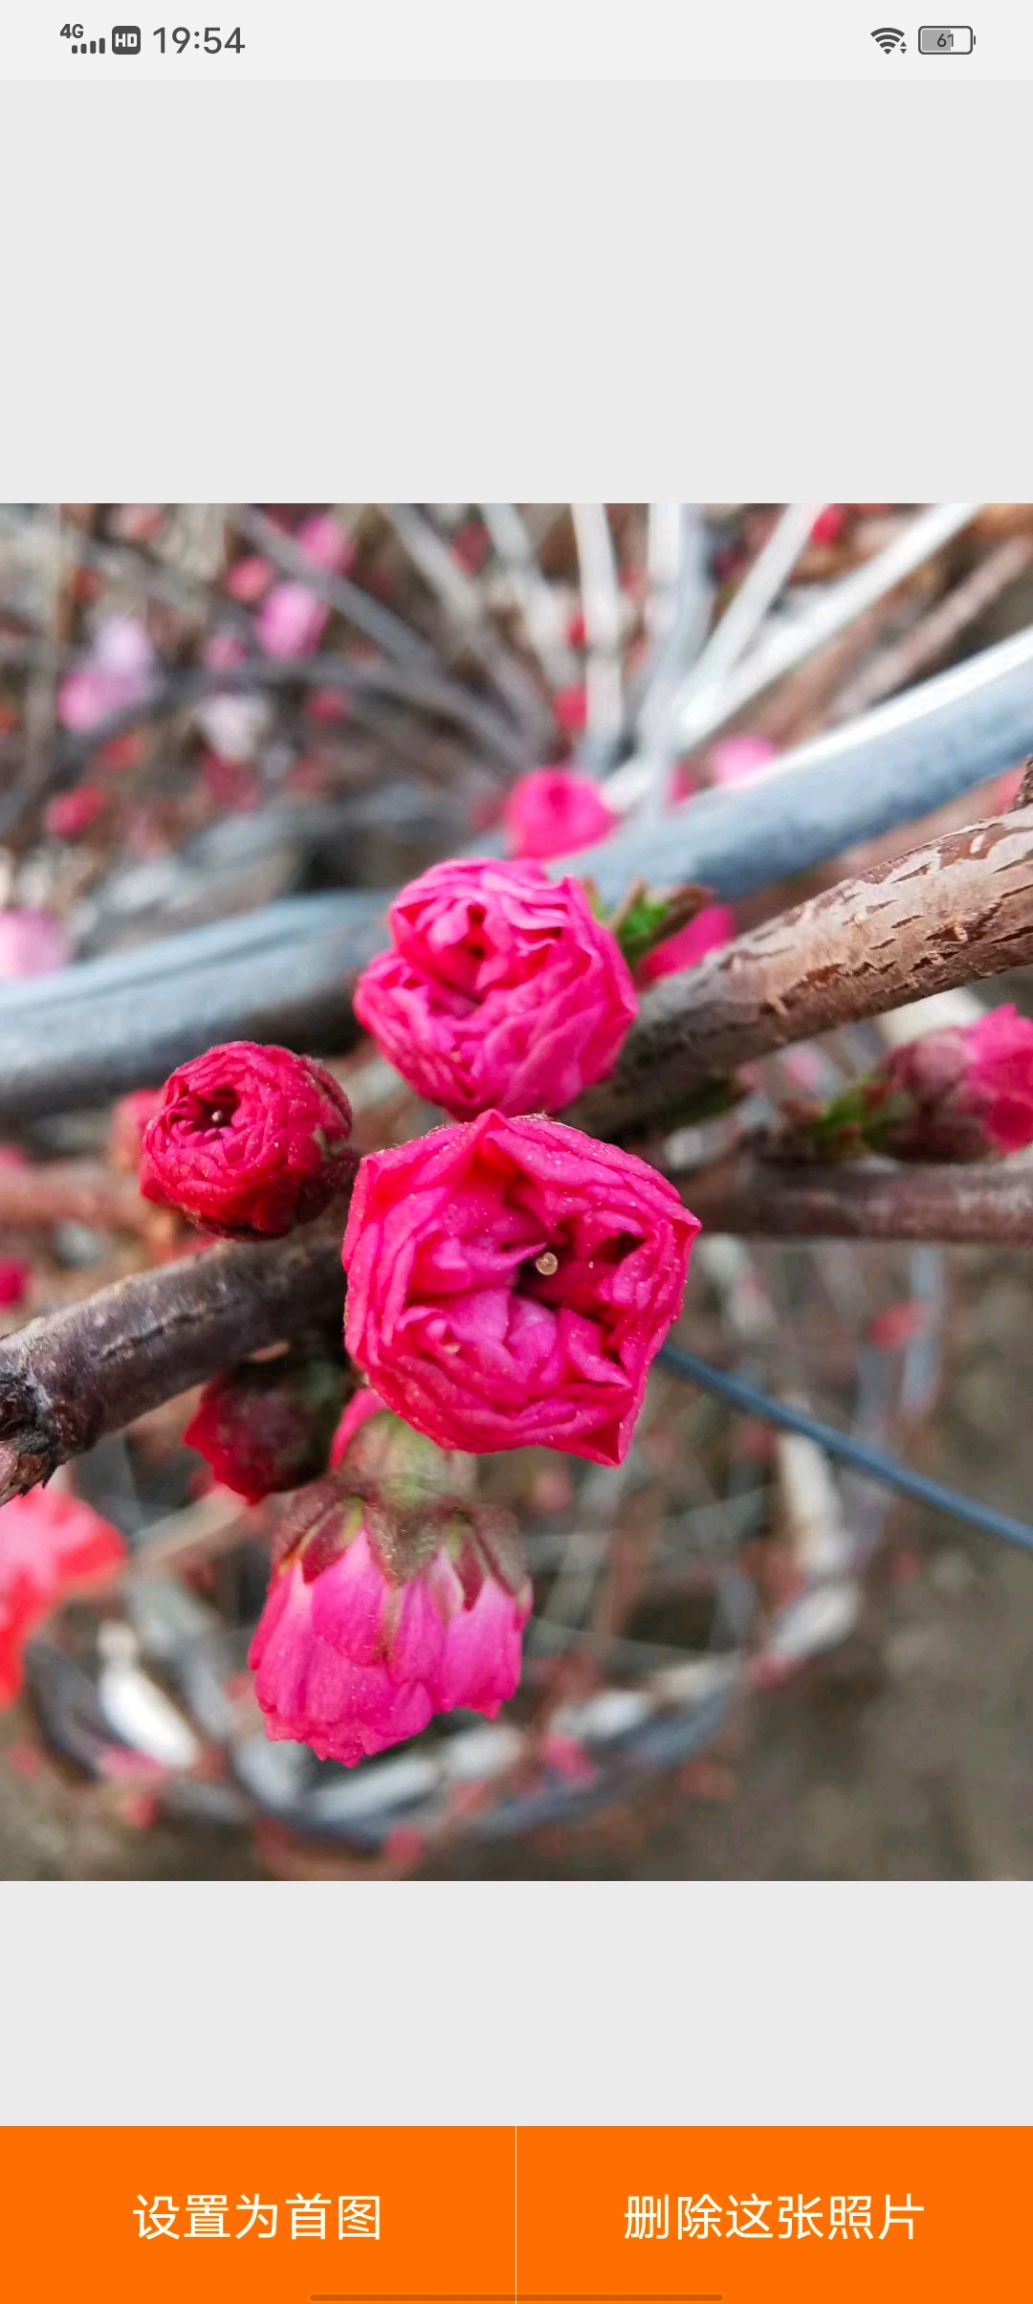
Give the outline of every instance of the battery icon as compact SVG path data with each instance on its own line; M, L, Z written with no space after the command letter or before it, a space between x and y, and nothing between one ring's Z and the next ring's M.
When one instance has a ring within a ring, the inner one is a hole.
M960 25L926 25L919 28L918 41L919 54L928 55L970 54L975 46L974 33L970 26Z

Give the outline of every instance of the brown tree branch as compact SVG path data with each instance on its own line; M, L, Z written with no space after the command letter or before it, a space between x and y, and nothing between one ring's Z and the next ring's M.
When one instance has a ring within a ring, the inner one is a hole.
M796 1041L1033 960L1033 809L1032 805L949 833L823 892L738 939L696 967L663 982L646 996L613 1075L581 1100L568 1116L597 1137L627 1134L664 1123L690 1098L741 1065Z
M154 1227L157 1211L143 1199L133 1178L115 1176L101 1166L84 1160L50 1161L40 1165L0 1165L0 1226L42 1230L63 1222L74 1221L102 1229L141 1233Z
M577 1106L575 1117L597 1135L631 1132L669 1119L681 1100L742 1063L803 1037L1033 958L1033 805L933 841L859 879L845 882L738 940L706 963L650 993L614 1076ZM0 1502L48 1477L59 1463L245 1354L341 1314L340 1219L265 1246L223 1247L123 1282L49 1320L34 1322L0 1348ZM782 1170L763 1186L785 1218L764 1228L893 1237L1028 1239L1025 1172L923 1171L925 1191L915 1172L837 1171L828 1177ZM756 1178L693 1184L695 1210L712 1226L758 1227ZM709 1187L712 1206L698 1204Z
M920 1165L867 1162L824 1166L814 1163L785 1163L748 1150L731 1161L674 1178L706 1230L738 1236L789 1238L821 1237L872 1240L910 1240L1033 1247L1033 1167L1024 1164Z
M100 1438L247 1355L310 1328L342 1319L344 1284L340 1255L342 1220L300 1228L284 1240L253 1245L225 1245L121 1281L49 1318L35 1320L0 1346L0 1505L49 1477L61 1462L84 1452Z

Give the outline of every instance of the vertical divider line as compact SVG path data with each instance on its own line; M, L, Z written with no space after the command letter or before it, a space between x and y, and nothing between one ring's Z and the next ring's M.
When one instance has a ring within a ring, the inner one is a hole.
M514 2304L519 2304L519 2258L518 2227L518 2127L514 2123L513 2136L513 2294Z

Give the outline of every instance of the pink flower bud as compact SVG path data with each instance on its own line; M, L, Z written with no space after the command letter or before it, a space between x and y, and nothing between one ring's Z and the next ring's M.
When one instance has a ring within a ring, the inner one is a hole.
M342 1394L342 1372L328 1361L298 1350L274 1360L246 1362L224 1373L203 1388L196 1413L184 1431L184 1440L205 1458L220 1483L253 1504L270 1494L298 1487L325 1472Z
M120 1566L126 1550L121 1534L80 1499L65 1490L36 1488L0 1509L0 1706L11 1702L22 1685L22 1646L34 1627L43 1620L65 1589L97 1580Z
M404 1482L365 1477L349 1463L300 1497L284 1524L283 1545L249 1657L269 1737L307 1742L318 1755L350 1765L420 1732L435 1714L463 1706L493 1717L519 1683L522 1631L530 1611L531 1593L515 1539L505 1521L441 1490L447 1463L433 1451L423 1492L410 1455L415 1436L408 1433L409 1474ZM379 1415L365 1430L395 1425L395 1418Z
M503 819L510 851L515 858L545 859L572 852L606 838L618 820L591 778L563 768L542 767L519 777L507 797Z
M141 1190L146 1198L176 1207L205 1230L236 1238L281 1234L321 1213L347 1181L355 1161L350 1149L351 1109L343 1090L321 1064L279 1047L237 1042L214 1048L175 1071L164 1087L162 1104L144 1133L140 1174Z
M679 931L647 953L638 965L637 976L640 985L645 985L699 963L712 951L721 947L734 937L736 927L734 911L728 906L712 905L705 907Z
M368 1387L361 1387L346 1405L333 1435L330 1452L330 1465L333 1470L345 1460L354 1441L364 1425L371 1417L387 1413L384 1403L376 1392Z
M635 1156L545 1117L510 1119L491 1111L467 1127L444 1128L394 1150L370 1155L360 1165L342 1250L347 1275L346 1340L351 1356L391 1407L444 1448L481 1453L537 1443L608 1465L624 1460L642 1403L649 1366L679 1312L697 1221L665 1178Z
M561 1108L610 1070L637 1009L631 974L611 931L594 918L580 885L571 880L551 882L537 866L470 859L437 865L402 891L390 910L393 952L379 956L364 970L355 994L355 1013L383 1052L415 1089L456 1117L468 1118L491 1107L510 1113Z
M1013 1003L995 1009L974 1024L931 1033L895 1051L874 1076L886 1100L876 1112L872 1140L895 1157L934 1160L968 1160L1010 1154L1033 1143L1033 1022L1019 1015Z
M829 546L839 541L844 532L847 522L847 507L841 504L828 504L823 506L813 523L810 533L810 541L816 545Z

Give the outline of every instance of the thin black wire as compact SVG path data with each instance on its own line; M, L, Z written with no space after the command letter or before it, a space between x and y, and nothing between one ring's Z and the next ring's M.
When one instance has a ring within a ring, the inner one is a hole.
M1033 1528L913 1470L881 1450L850 1437L793 1405L774 1399L748 1381L721 1370L677 1346L668 1344L662 1350L659 1359L676 1373L726 1401L735 1408L781 1428L810 1438L832 1458L837 1458L855 1470L956 1519L1033 1553Z

